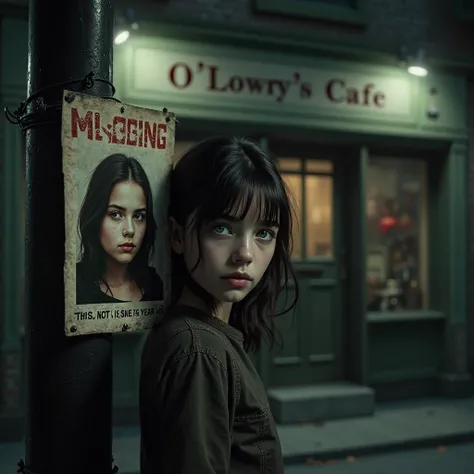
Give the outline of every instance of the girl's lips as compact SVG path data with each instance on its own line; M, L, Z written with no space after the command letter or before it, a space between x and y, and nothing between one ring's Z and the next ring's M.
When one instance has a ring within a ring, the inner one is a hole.
M133 244L127 245L126 243L125 245L121 245L120 247L123 251L128 253L132 252L135 247Z

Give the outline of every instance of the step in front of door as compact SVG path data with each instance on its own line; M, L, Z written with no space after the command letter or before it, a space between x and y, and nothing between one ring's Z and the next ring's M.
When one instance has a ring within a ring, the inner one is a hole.
M276 422L280 424L305 423L364 416L369 416L374 413L375 399L374 392L372 388L346 383L333 383L307 386L275 388L268 390L268 397L271 409Z

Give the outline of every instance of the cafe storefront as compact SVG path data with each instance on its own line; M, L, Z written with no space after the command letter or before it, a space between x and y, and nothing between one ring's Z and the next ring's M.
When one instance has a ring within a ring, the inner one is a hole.
M288 400L299 390L307 393L309 399L318 397L318 387L367 388L378 400L415 396L462 393L468 390L469 381L463 361L448 348L461 339L466 319L466 215L468 151L466 135L464 78L432 71L427 77L413 77L400 67L318 57L300 47L281 52L267 40L206 40L204 35L197 40L189 30L161 37L151 33L132 39L115 53L114 76L119 98L125 102L153 108L167 107L178 115L176 157L202 138L215 134L250 135L273 153L293 194L299 223L294 235L293 256L300 288L300 302L296 311L278 319L284 349L262 350L254 359L270 394ZM141 335L117 335L117 365L130 364L129 382L118 380L117 397L134 405ZM134 346L135 360L131 361L130 348Z
M276 407L275 412L278 422L312 421L311 402L332 400L347 393L346 404L334 409L333 417L372 414L375 399L382 400L435 395L457 396L469 393L464 342L466 327L467 180L468 158L464 76L430 71L428 77L413 77L400 67L359 60L324 56L307 45L288 43L284 49L269 38L220 34L194 28L145 28L114 51L114 81L119 99L126 103L158 109L166 107L178 116L176 156L201 139L216 134L246 135L256 139L276 157L295 201L298 224L294 234L293 257L300 290L300 301L295 313L279 317L278 324L284 348L264 349L253 358ZM21 138L17 129L3 122L2 143L5 156L16 156L20 159L5 161L4 219L11 224L5 231L2 251L8 257L4 273L21 280L21 268L13 256L21 253L22 231L18 209L23 206L22 195L14 182L23 183ZM139 364L144 333L114 333L114 407L116 423L137 422ZM22 359L22 290L11 283L3 288L2 354ZM25 97L26 44L16 23L8 34L18 37L18 52L9 55L2 82L3 104L12 107ZM362 396L367 403L350 403L352 396ZM351 411L350 406L363 406L358 413ZM298 407L287 411L286 402ZM20 375L16 385L25 383Z

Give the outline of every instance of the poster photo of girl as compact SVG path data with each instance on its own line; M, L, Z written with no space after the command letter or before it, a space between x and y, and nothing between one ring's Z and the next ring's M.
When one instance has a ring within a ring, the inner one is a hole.
M170 257L168 231L169 183L172 167L175 119L166 109L162 111L131 106L107 99L65 91L62 114L62 137L66 236L64 274L65 336L77 336L87 334L140 331L152 327L165 309L171 297Z
M149 265L153 252L157 227L153 212L153 197L149 180L138 159L121 154L111 154L98 164L92 175L79 215L80 260L76 267L76 303L81 304L114 303L140 301L163 301L163 283L155 268Z

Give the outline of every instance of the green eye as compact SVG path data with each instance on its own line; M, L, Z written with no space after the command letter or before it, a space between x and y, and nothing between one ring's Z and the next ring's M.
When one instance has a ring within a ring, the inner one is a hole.
M213 227L213 232L219 235L229 235L231 232L229 228L225 225L220 224Z
M257 233L257 238L258 238L265 241L270 241L274 239L275 237L275 233L271 231L267 230L262 230Z

